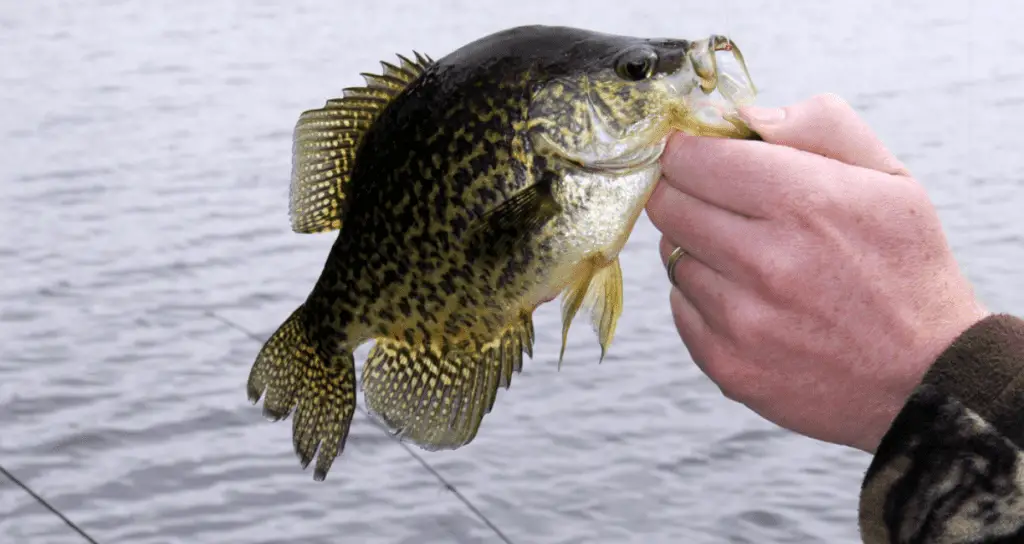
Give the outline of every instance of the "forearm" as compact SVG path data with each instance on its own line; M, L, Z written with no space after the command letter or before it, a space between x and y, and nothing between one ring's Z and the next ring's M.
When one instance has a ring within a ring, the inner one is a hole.
M883 438L865 478L861 494L860 525L865 543L912 542L943 543L1024 542L1024 320L1003 315L986 318L966 331L937 359Z

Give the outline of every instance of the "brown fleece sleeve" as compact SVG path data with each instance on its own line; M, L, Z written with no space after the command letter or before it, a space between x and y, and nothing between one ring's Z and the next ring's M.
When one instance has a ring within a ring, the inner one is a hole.
M995 315L981 320L958 337L931 367L882 440L865 477L860 499L860 527L863 540L868 543L997 543L1024 542L1024 344L1024 320L1008 315Z
M989 423L1019 447L1024 447L1024 320L1005 314L997 314L984 319L963 333L935 362L923 379L923 383L934 385L940 391L956 399Z

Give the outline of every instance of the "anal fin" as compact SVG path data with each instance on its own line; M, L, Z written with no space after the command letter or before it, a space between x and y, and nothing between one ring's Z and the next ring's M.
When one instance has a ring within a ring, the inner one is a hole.
M521 371L523 353L532 349L533 334L531 316L524 312L518 321L509 327L497 338L476 352L458 351L443 353L429 346L412 346L394 339L378 339L364 366L362 384L365 400L371 414L396 432L398 436L428 450L455 449L470 443L475 437L484 416L492 410L499 387L509 388L512 374Z

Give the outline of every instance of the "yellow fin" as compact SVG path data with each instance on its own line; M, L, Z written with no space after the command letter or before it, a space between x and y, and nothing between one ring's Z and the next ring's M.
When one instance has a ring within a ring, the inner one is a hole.
M358 146L365 132L389 103L434 62L429 57L415 53L415 62L399 55L399 66L381 61L383 71L381 75L362 73L367 86L343 89L343 98L329 99L323 108L302 112L294 129L289 212L293 231L303 233L326 232L339 229L342 223L345 197Z
M613 338L617 323L622 311L622 277L620 263L617 258L599 269L593 259L585 262L576 275L576 279L564 290L562 305L562 343L558 366L559 370L564 356L569 329L575 316L582 307L591 308L591 319L601 345L601 362Z
M584 304L591 309L591 320L600 342L601 348L601 361L602 361L613 339L618 319L621 315L623 307L623 284L621 268L617 257L611 263L597 271L591 281Z
M282 420L293 414L293 446L303 468L307 467L313 458L317 457L314 479L320 482L324 480L334 460L343 450L356 404L356 386L354 360L351 353L335 353L327 363L309 340L304 323L304 307L300 306L277 330L263 346L250 372L247 385L248 399L256 404L266 390L262 412L271 420Z
M524 312L519 321L504 331L501 336L476 353L452 352L443 354L431 347L410 345L391 339L378 339L363 368L362 388L369 412L393 430L400 437L428 450L455 449L468 444L475 438L483 417L492 410L498 387L510 387L512 374L521 372L523 351L532 348L532 318Z
M576 275L574 280L563 292L563 297L561 306L562 320L562 341L558 365L558 369L560 369L564 356L569 329L574 318L584 301L589 285L594 274L594 260L588 260L580 265L580 269Z

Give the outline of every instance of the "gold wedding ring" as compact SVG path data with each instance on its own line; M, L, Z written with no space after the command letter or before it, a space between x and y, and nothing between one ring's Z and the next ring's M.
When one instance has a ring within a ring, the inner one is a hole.
M670 255L667 261L666 268L667 274L672 285L678 289L679 287L675 279L674 268L682 257L686 255L686 251L680 247L676 247Z

